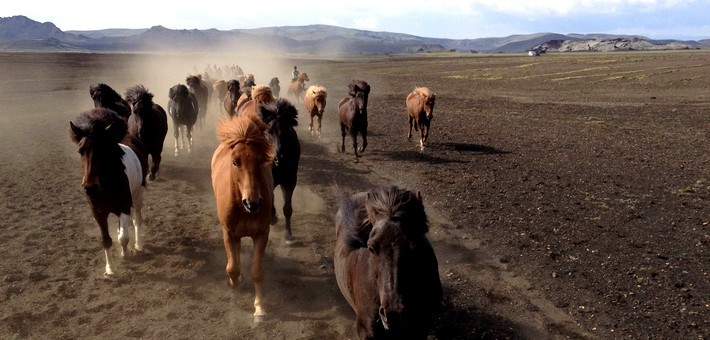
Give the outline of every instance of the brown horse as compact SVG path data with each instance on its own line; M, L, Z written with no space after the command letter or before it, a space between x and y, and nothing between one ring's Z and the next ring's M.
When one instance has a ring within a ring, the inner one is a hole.
M94 103L94 108L107 108L117 113L122 118L127 120L131 114L131 107L128 102L124 99L113 89L109 85L102 83L90 85L89 93Z
M218 217L222 228L224 244L227 256L226 272L231 286L238 286L243 278L240 269L240 259L241 238L250 236L254 245L253 259L251 273L255 288L254 317L257 322L266 315L262 305L262 293L263 271L262 264L264 252L268 242L270 228L271 212L269 208L273 206L273 184L271 168L275 155L274 150L265 133L267 127L253 111L224 119L217 125L217 135L221 143L214 152L211 162L211 175L213 188L216 200Z
M295 102L299 102L303 99L305 88L305 82L310 80L306 72L299 74L298 78L290 83L287 91L288 95L293 97L297 101Z
M364 107L364 93L358 90L353 97L347 97L340 102L339 107L339 115L342 139L340 151L345 152L345 138L348 133L351 137L356 163L359 157L358 151L363 152L367 146L367 129L368 125L367 118L367 113ZM363 142L362 146L358 149L357 137L359 133L362 137Z
M336 217L336 240L334 258L334 269L337 282L341 292L356 314L356 325L358 336L362 339L426 339L434 314L440 306L443 294L439 276L436 255L426 236L428 229L427 219L420 194L394 187L380 188L356 194L350 197L340 192L340 205Z
M317 134L319 138L321 134L321 123L324 110L326 106L327 92L326 88L318 85L314 85L309 87L304 96L304 103L306 110L310 115L309 131L313 135ZM318 127L314 129L313 122L315 116L317 119Z
M199 110L198 113L198 123L200 127L204 127L206 117L207 113L209 97L209 91L208 87L202 79L202 75L189 75L186 79L186 84L190 92L193 93L197 101Z
M215 93L215 97L218 105L222 105L224 99L227 92L227 82L224 80L217 80L213 82L213 92Z
M425 87L417 87L406 97L406 104L408 115L409 128L408 139L411 139L412 135L412 126L420 133L420 148L423 150L427 141L428 137L436 99L436 95L429 89Z
M229 116L233 116L236 112L237 103L242 93L240 90L240 84L235 78L227 82L227 91L225 95L224 94L223 105Z
M168 131L167 113L162 106L153 102L153 95L143 85L137 85L128 89L125 94L126 100L132 105L132 113L128 120L128 130L130 134L141 140L152 160L148 178L151 181L155 179L161 163L164 141Z
M117 214L119 221L118 236L121 246L121 257L128 255L129 234L129 225L133 224L135 232L134 239L134 248L139 251L143 248L139 232L142 224L142 216L141 211L146 184L145 180L147 165L147 159L140 140L128 134L126 122L113 111L105 108L96 108L82 113L70 123L70 138L78 147L83 171L82 186L94 218L99 225L106 262L104 275L114 275L113 255L110 251L112 243L108 228L108 214Z

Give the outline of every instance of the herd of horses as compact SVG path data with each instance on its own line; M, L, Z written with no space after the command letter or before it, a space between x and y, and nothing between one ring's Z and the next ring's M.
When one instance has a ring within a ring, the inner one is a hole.
M289 100L279 97L280 88L277 77L268 86L255 84L253 77L215 82L211 88L198 75L186 77L185 84L177 84L169 89L168 111L153 102L153 95L142 84L127 88L124 98L105 83L89 86L94 108L84 112L70 122L70 138L78 147L83 172L82 185L91 211L100 228L105 259L105 275L113 275L115 270L108 227L108 216L113 213L119 217L118 237L122 257L129 255L130 225L134 226L133 249L142 250L141 234L143 198L148 181L155 180L160 165L163 143L168 131L167 116L172 118L175 141L175 155L185 148L191 153L193 125L204 123L210 91L216 93L217 99L227 113L217 122L216 133L219 143L211 159L211 178L227 259L226 272L231 286L238 286L243 280L240 265L241 238L250 237L254 243L251 270L255 290L254 319L256 323L266 317L262 293L264 277L262 264L271 226L277 222L273 193L280 186L284 201L285 241L288 245L295 240L291 229L292 197L297 181L301 147L295 128L298 122L298 110ZM349 195L334 186L339 208L336 215L334 264L336 280L341 292L356 314L357 335L364 339L394 338L425 339L442 300L442 290L435 253L427 238L428 222L420 193L392 186L373 189ZM361 79L348 83L348 95L339 102L338 109L342 139L340 151L345 152L345 136L350 135L356 162L367 146L367 106L371 86ZM310 117L309 131L320 137L322 117L326 106L327 90L321 86L304 87L309 76L303 73L288 86L288 95L303 103ZM420 133L420 147L424 149L435 102L435 95L427 88L416 88L406 99L410 130L414 126ZM363 140L358 148L358 134Z

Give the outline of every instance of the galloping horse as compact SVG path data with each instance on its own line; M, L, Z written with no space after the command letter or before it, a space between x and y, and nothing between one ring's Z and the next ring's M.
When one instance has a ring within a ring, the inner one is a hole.
M215 97L218 105L222 105L225 96L227 92L227 82L223 80L216 80L213 84L213 92L215 93Z
M258 323L266 314L262 305L263 255L268 242L271 213L270 208L273 204L273 184L271 168L275 155L274 150L265 133L267 127L254 112L250 114L236 115L218 122L217 133L220 143L213 155L211 162L211 175L213 188L216 200L218 217L222 228L224 244L227 256L226 272L231 286L237 286L244 280L240 270L240 259L241 238L251 236L254 246L251 274L255 287L254 320Z
M408 115L409 128L408 139L411 139L412 135L412 125L420 134L420 148L423 150L429 134L431 119L432 121L436 97L432 91L425 87L417 87L406 97L406 104Z
M164 109L159 105L153 102L153 95L143 85L137 85L126 90L125 98L132 106L132 113L128 120L128 132L139 139L145 147L147 152L151 157L152 163L148 177L151 181L155 179L161 163L164 141L168 131L167 115Z
M240 86L238 81L232 78L227 84L227 92L224 97L223 101L223 105L227 113L231 118L236 112L237 103L242 93L240 90Z
M291 96L295 98L296 102L300 102L303 98L305 87L305 82L310 80L306 72L299 74L296 80L291 81L288 88L287 93Z
M121 256L125 257L128 253L129 233L129 224L134 224L134 248L139 251L143 248L139 232L142 224L141 211L146 184L145 180L147 164L147 158L139 140L128 134L125 121L113 111L105 108L96 108L82 113L70 123L70 138L78 146L83 172L82 185L94 218L99 225L106 262L104 275L114 275L113 255L110 251L112 243L108 228L108 214L116 214L119 220L118 237L121 247Z
M357 162L360 156L358 153L357 137L359 133L362 137L363 142L358 151L363 152L367 146L367 128L368 124L367 119L367 113L364 109L364 93L360 91L356 91L354 97L347 97L340 102L339 107L339 113L342 141L340 149L341 153L345 151L345 138L348 133L351 136L352 140L353 149L355 157L355 162Z
M204 127L206 115L207 115L209 92L208 86L202 81L201 75L190 75L185 80L190 92L193 93L197 101L199 109L198 113L199 123L199 127Z
M320 86L314 85L309 87L304 96L304 103L307 112L309 112L310 117L309 130L313 136L316 134L320 137L321 133L321 124L323 113L325 109L327 96L327 88ZM318 125L317 130L313 125L313 120L316 116Z
M273 96L276 98L279 98L280 96L280 90L281 90L280 86L280 82L278 78L277 77L273 77L270 81L268 85L271 88Z
M340 205L336 217L336 240L334 258L334 269L337 282L341 292L356 314L357 333L361 339L426 339L434 314L440 306L442 299L442 290L435 253L426 236L428 230L427 219L420 194L394 187L375 189L350 196L340 193Z
M364 105L363 110L367 111L368 102L370 90L371 90L371 86L365 81L361 80L352 80L348 85L348 96L354 97L356 92L363 92L364 96Z
M177 84L169 90L168 112L172 118L174 130L175 144L175 156L179 156L179 149L183 149L186 144L189 154L193 145L192 134L192 130L197 120L199 110L197 101L194 95L188 89L184 84ZM180 130L184 124L186 132L183 135L183 139L180 139Z
M94 108L105 108L110 109L117 113L122 118L127 120L131 113L131 108L128 102L121 97L116 91L106 84L102 83L90 85L89 93L94 103Z

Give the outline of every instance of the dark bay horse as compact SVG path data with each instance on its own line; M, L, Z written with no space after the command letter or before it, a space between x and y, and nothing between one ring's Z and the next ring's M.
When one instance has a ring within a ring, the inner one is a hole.
M300 73L296 80L291 81L288 88L287 92L290 96L294 97L297 103L302 101L304 95L305 87L305 82L310 81L310 80L306 72Z
M342 100L339 105L339 115L342 140L340 151L345 153L345 137L349 134L352 140L353 149L356 163L360 156L357 151L364 152L367 145L367 129L368 125L367 118L367 113L364 107L364 93L360 91L356 91L354 97L349 96ZM357 139L358 135L362 136L362 145L358 150L358 144Z
M304 103L306 110L310 116L309 131L311 131L311 135L321 136L322 117L327 103L327 90L324 86L314 85L309 87L304 96ZM317 118L318 127L316 128L313 123L314 117Z
M420 194L394 187L379 188L349 196L339 192L340 205L336 217L336 240L334 258L334 269L337 282L341 292L356 314L356 325L358 336L362 339L426 339L435 313L440 307L443 295L435 252L427 238L428 226L426 215Z
M198 103L194 95L188 89L186 85L178 84L169 89L168 113L172 118L174 130L175 144L175 156L179 156L179 149L183 149L186 145L189 154L193 145L192 130L198 118L198 111L199 113ZM181 126L185 127L185 132L180 140Z
M206 117L207 113L209 96L209 88L202 79L200 75L190 75L185 80L190 92L193 93L197 101L199 109L198 113L199 123L199 127L204 127Z
M142 247L140 232L142 221L141 211L146 182L147 157L140 141L127 133L126 122L112 110L101 108L96 108L82 113L70 123L70 138L78 147L83 171L82 186L94 218L99 225L106 262L105 275L114 275L113 255L110 251L112 243L108 228L108 218L111 213L117 215L119 220L118 237L121 247L121 256L125 257L128 253L129 235L129 227L133 223L135 233L134 238L134 249L140 251Z
M217 105L222 106L223 104L224 99L227 92L227 82L224 80L217 80L213 82L213 92L215 95Z
M348 85L348 96L354 97L357 92L362 92L364 96L364 106L363 110L367 111L370 89L371 91L371 86L367 82L363 80L352 80Z
M231 286L238 286L243 279L240 269L240 258L241 238L250 236L254 245L251 273L255 288L254 313L255 323L266 315L262 305L262 286L264 274L262 264L264 252L268 242L271 214L270 208L273 204L273 184L271 168L275 155L272 144L267 138L265 132L267 127L252 110L250 113L238 115L224 119L217 124L217 135L220 143L213 155L211 162L211 175L213 188L216 200L218 217L222 228L224 245L227 256L226 272Z
M105 108L110 109L117 113L121 117L127 120L131 114L131 108L128 102L118 93L108 85L103 83L99 83L90 85L89 93L94 103L94 108Z
M231 118L236 112L237 103L242 94L239 83L235 78L227 82L227 91L224 97L223 101L223 105L226 111Z
M273 96L276 98L279 98L280 96L280 90L281 90L280 86L280 82L278 78L277 77L273 77L270 81L268 85L271 88Z
M148 177L151 181L155 179L161 163L164 141L168 131L167 115L162 106L153 102L153 95L143 85L137 85L126 90L125 98L132 105L132 113L128 120L128 132L139 139L145 147L152 160Z
M436 95L429 89L425 87L417 87L406 97L406 104L408 115L409 128L408 139L411 139L412 135L412 126L420 133L420 147L423 151L428 138L430 124L433 117L433 113L436 99Z

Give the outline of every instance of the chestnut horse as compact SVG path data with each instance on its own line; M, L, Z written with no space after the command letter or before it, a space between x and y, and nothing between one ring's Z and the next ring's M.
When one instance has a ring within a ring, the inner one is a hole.
M304 93L305 89L305 82L310 80L306 72L299 74L297 79L290 82L287 92L289 95L295 98L296 102L300 102L303 98Z
M429 133L431 120L432 120L436 97L432 91L425 87L417 87L406 97L406 104L408 115L409 128L408 139L411 139L412 135L412 126L420 133L420 148L423 150L427 141Z
M141 211L146 184L145 180L147 164L147 159L140 141L127 133L127 127L125 121L113 111L105 108L96 108L82 113L70 123L70 139L77 144L83 170L82 185L90 208L100 229L106 262L104 276L114 275L113 255L110 251L112 243L108 228L108 214L117 214L119 223L118 238L121 245L121 256L125 258L128 254L129 234L129 227L132 223L135 231L134 240L134 249L138 251L142 249L140 230L142 223Z
M350 197L339 192L339 209L336 215L336 240L334 256L334 269L337 282L341 292L356 314L356 325L358 336L362 339L426 339L435 313L440 307L443 295L435 252L426 236L428 229L427 219L420 194L392 186L358 193Z
M179 149L183 149L186 145L189 154L193 145L192 132L193 127L197 121L199 110L197 101L194 95L188 90L187 86L181 84L177 84L169 90L168 113L172 117L174 132L175 144L174 155L179 156ZM185 126L185 132L180 140L181 126Z
M110 109L117 113L122 118L127 120L131 114L131 108L128 102L124 99L113 89L109 85L102 83L90 85L89 93L94 103L94 108L105 108Z
M198 111L198 117L199 127L204 127L208 106L209 91L208 87L202 79L202 75L189 75L185 80L190 92L193 93L197 101L199 110Z
M151 181L155 179L161 163L164 141L168 131L167 115L163 107L153 102L153 95L143 85L137 85L128 89L125 94L126 100L132 105L132 113L128 120L128 132L139 139L145 147L152 160L148 177Z
M314 85L309 87L304 96L304 104L310 116L309 131L311 131L311 135L316 135L321 136L321 123L324 110L326 106L327 92L326 88L318 85ZM315 118L316 116L318 125L317 130L313 125L314 116Z
M364 98L365 94L361 91L356 91L354 97L347 97L342 100L339 105L339 113L342 141L340 149L341 153L345 151L345 137L349 134L352 140L353 149L355 157L355 162L357 162L359 157L358 151L363 152L367 146L367 113L364 107ZM358 150L357 138L359 133L362 137L363 142L362 145Z
M254 112L222 119L217 125L217 134L220 143L213 155L211 162L211 179L216 200L218 217L222 227L223 239L227 257L226 271L231 286L237 286L244 280L240 270L240 258L241 238L250 237L253 242L253 259L251 273L255 288L254 313L255 322L260 321L266 314L262 306L263 258L269 235L271 214L270 208L273 204L273 184L271 168L275 155L273 148L265 133L267 127Z
M230 117L234 115L236 112L237 103L242 94L240 90L240 84L235 78L227 82L227 91L224 96L223 103L225 110Z

